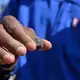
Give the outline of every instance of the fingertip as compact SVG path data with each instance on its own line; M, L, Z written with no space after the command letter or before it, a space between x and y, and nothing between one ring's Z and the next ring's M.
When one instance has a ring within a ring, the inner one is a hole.
M17 47L16 53L21 56L25 55L27 52L27 51L26 47L19 47L18 49Z
M36 50L36 44L31 42L27 43L26 45L29 51L33 51Z
M9 64L14 63L15 59L15 56L14 55L10 55L8 54L4 56L3 59L6 64Z
M43 48L40 50L50 50L52 47L51 41L50 43L48 40L43 39Z
M50 42L46 40L44 40L44 42L47 48L50 49L52 48L52 46L51 42Z

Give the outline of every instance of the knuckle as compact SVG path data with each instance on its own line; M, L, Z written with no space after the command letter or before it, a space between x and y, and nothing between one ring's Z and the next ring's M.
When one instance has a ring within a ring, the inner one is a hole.
M13 22L9 20L4 18L2 22L4 26L4 27L8 33L12 34L15 30L16 29L14 25L13 27L13 23L12 25Z
M37 36L35 32L32 28L26 28L25 30L26 34L32 38Z
M33 32L35 31L31 28L29 28L29 31Z

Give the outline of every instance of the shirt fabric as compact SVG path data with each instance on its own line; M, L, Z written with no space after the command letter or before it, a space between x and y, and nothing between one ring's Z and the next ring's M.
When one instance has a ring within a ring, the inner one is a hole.
M24 56L20 57L15 68L14 73L17 71L17 76L16 80L80 80L80 43L80 30L79 32L80 27L79 26L80 24L78 24L76 28L72 28L72 22L74 18L75 17L79 19L80 19L80 0L16 0L11 0L10 4L9 4L7 9L5 10L9 12L5 14L2 16L7 15L12 15L16 17L24 26L28 27L28 26L34 29L36 33L39 37L44 38L50 41L51 41L53 46L51 50L45 52L43 51L39 51L29 52Z

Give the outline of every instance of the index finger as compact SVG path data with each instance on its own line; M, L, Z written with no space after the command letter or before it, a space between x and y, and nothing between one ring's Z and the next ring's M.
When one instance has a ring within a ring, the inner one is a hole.
M40 49L46 51L51 49L52 47L51 41L50 43L48 40L42 39L43 43L43 47L44 48Z

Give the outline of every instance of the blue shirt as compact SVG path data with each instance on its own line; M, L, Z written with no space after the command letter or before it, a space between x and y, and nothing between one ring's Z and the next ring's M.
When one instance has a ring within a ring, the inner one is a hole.
M72 26L72 22L74 18L75 17L79 19L80 19L80 0L26 0L18 0L18 2L16 2L16 0L13 1L12 0L8 6L8 12L10 12L4 15L10 14L16 16L16 17L21 23L27 27L28 26L32 28L36 31L36 33L39 37L44 38L52 42L53 46L51 50L44 52L40 51L42 52L34 51L36 52L28 52L28 54L24 56L20 57L16 67L15 66L15 70L18 70L17 75L17 80L80 80L80 43L80 36L79 25L80 25L79 23L75 29L71 28Z

